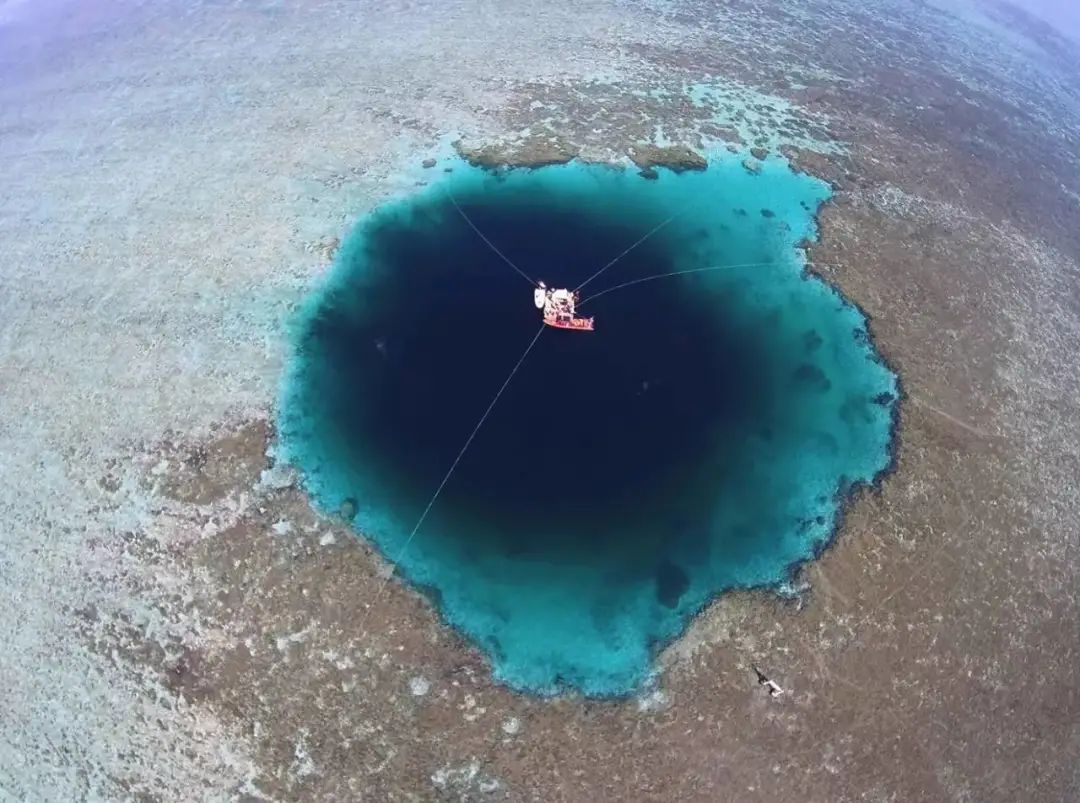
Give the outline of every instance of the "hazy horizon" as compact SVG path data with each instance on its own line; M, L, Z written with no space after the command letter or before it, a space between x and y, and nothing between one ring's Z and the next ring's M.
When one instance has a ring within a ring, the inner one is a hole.
M1070 0L1008 0L1010 4L1022 9L1048 22L1071 38L1080 40L1080 7Z
M944 5L963 5L991 11L992 7L1001 4L1007 4L1021 9L1047 22L1068 37L1080 43L1080 5L1074 0L944 0ZM0 0L0 24L14 22L24 7L32 7L41 3L30 4L27 0Z
M1080 8L1075 4L1075 0L923 0L943 9L953 9L959 12L974 10L990 19L994 19L994 10L1003 6L1012 6L1048 23L1065 36L1080 43Z

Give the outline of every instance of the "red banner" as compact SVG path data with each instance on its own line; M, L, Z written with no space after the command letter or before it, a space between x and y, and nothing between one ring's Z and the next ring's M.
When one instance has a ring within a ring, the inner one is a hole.
M545 314L544 319L545 324L557 328L581 331L594 331L594 318L560 317Z

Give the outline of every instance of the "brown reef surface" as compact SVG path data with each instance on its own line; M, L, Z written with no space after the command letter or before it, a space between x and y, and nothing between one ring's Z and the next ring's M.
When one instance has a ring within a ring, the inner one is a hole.
M518 3L494 20L457 7L393 6L377 15L332 2L307 3L303 13L262 2L235 9L198 6L181 22L166 9L141 9L121 31L94 3L6 49L1 17L0 60L13 81L0 91L0 160L13 167L0 198L0 384L0 601L8 611L0 667L0 799L454 801L1063 801L1080 799L1080 49L1002 3L973 21L920 2L676 2L570 8ZM648 169L716 146L775 151L834 185L810 268L866 311L877 346L904 382L895 471L851 505L835 544L806 568L795 600L762 592L726 594L659 656L656 684L632 700L532 699L495 684L486 664L339 519L314 512L289 469L274 462L273 406L284 322L332 256L347 224L341 210L364 211L440 133L470 131L462 156L486 167L620 159L635 147ZM701 82L736 88L702 105L683 90ZM786 689L774 700L755 684L754 663ZM176 42L186 43L183 62L152 70ZM92 76L74 55L84 51L103 61ZM490 42L515 43L492 56Z

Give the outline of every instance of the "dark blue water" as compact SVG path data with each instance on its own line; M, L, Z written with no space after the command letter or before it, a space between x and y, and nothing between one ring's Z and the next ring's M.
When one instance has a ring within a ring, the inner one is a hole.
M655 645L676 635L709 598L726 589L778 583L829 540L845 490L875 477L888 464L896 378L876 359L860 314L823 283L803 275L795 243L815 234L813 216L828 187L773 160L756 176L733 160L714 162L707 172L648 180L609 168L578 165L492 175L459 164L432 187L380 208L361 222L345 244L329 279L310 298L296 326L294 356L283 387L280 434L283 454L300 468L315 502L330 511L355 502L355 527L428 594L448 621L486 650L497 676L516 687L544 693L567 687L598 695L628 693L645 678ZM406 552L401 548L467 437L541 325L529 285L480 239L450 199L525 273L555 286L575 286L668 217L676 217L585 288L584 296L639 278L714 265L748 265L653 281L606 293L583 305L596 319L595 333L545 331L485 423Z

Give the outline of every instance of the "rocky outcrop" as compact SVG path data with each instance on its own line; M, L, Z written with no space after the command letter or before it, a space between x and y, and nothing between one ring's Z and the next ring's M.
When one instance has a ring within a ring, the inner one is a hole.
M664 167L676 172L683 172L689 170L706 170L707 162L705 158L688 147L684 146L673 146L663 147L645 143L631 146L628 150L629 158L643 171L648 171L653 168Z
M459 140L452 144L459 155L474 166L491 169L506 167L527 167L531 168L568 163L579 155L580 151L579 147L556 135L543 134L527 137L519 141L504 143L495 143L474 147Z

